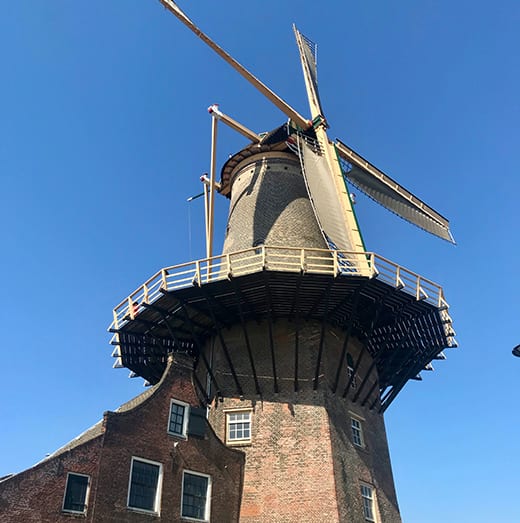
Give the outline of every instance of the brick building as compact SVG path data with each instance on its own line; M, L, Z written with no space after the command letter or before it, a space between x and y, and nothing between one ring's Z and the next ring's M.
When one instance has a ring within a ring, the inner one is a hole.
M8 523L67 522L77 518L90 522L186 521L183 515L192 519L228 522L238 521L243 478L244 455L223 445L206 421L206 409L200 407L200 401L192 383L192 359L178 354L167 366L161 381L114 412L106 412L101 421L34 467L0 481L0 521Z

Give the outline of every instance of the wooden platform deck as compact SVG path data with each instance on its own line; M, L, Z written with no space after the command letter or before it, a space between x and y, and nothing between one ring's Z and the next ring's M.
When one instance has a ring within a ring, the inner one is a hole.
M409 379L413 379L435 359L441 357L443 348L456 346L449 309L440 286L373 253L356 253L311 249L274 248L262 247L165 268L154 275L114 308L110 331L114 333L116 367L127 367L153 384L160 380L168 352L189 351L199 358L205 340L229 326L254 320L285 318L321 321L342 329L347 337L352 335L363 341L377 368L380 388L379 407L384 411ZM349 391L333 391L345 394Z

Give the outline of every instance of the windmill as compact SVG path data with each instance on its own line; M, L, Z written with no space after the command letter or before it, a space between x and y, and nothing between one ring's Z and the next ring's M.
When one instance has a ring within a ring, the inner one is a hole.
M320 101L317 79L316 45L293 26L302 66L310 111L310 118L305 118L247 70L198 28L172 0L160 0L164 6L287 116L289 120L285 127L288 143L297 143L295 149L300 156L307 187L320 228L329 245L342 251L364 252L365 248L352 205L350 194L346 185L346 179L374 200L407 221L441 238L454 243L447 219L369 162L339 139L332 141L327 134L328 125ZM212 176L208 184L213 194L215 187L215 160L216 120L220 119L255 143L262 143L262 138L234 120L224 116L214 105L210 110L214 117L213 133ZM213 212L213 202L210 194L206 214L208 218L207 239L211 245ZM208 255L213 253L210 245Z
M114 308L112 325L115 367L125 367L154 385L162 379L169 353L189 353L195 360L193 377L202 401L208 408L208 421L224 443L239 446L246 455L241 521L371 521L394 523L400 522L385 433L383 414L409 380L421 379L421 372L433 370L432 361L445 359L443 349L456 346L448 305L441 286L372 252L366 252L346 184L346 179L379 203L410 222L447 241L454 242L446 219L342 142L330 140L318 92L315 45L295 29L310 107L310 118L302 116L201 31L172 0L160 0L163 5L283 112L289 121L267 133L254 132L212 105L209 109L212 119L212 146L209 178L204 176L207 258L160 269ZM216 181L217 128L220 121L246 137L251 142L228 159L222 167L220 181ZM223 253L213 254L213 219L215 192L231 199ZM298 493L297 504L289 493Z

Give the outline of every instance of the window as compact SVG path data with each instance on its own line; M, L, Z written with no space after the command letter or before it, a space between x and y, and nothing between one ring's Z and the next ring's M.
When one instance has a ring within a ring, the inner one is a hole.
M189 413L189 405L183 402L176 400L172 400L170 406L170 410L168 426L168 433L181 437L186 438Z
M364 516L367 521L375 522L375 508L374 489L370 486L365 484L361 484L361 493L363 505L363 512Z
M130 480L128 499L128 507L141 510L157 513L159 512L160 498L160 492L162 476L162 465L158 463L153 462L139 458L132 458Z
M86 505L89 487L89 476L80 474L68 473L67 478L66 488L63 506L63 511L78 513L85 513L87 505Z
M192 472L183 471L182 499L181 516L187 518L199 521L209 521L211 489L211 477L206 475Z
M352 439L354 444L361 447L364 447L364 440L363 435L362 424L360 420L356 418L351 418L351 423Z
M228 443L247 443L251 441L251 411L232 411L226 413L226 423L227 421L226 438Z

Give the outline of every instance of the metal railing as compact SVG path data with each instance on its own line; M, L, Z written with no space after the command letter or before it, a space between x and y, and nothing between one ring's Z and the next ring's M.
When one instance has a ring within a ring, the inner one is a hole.
M145 282L114 308L112 328L118 329L129 320L133 320L144 304L152 305L161 295L161 290L172 291L196 285L203 285L208 283L267 270L302 273L325 274L336 276L363 277L375 278L413 296L418 300L423 300L439 308L448 309L442 289L439 285L372 252L363 253L331 250L282 247L273 247L261 246L163 268Z

